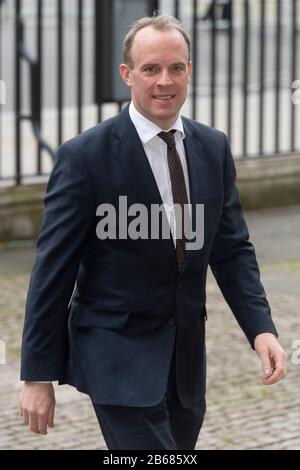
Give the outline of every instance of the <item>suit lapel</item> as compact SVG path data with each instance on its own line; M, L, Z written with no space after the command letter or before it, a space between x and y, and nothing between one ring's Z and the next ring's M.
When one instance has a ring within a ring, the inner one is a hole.
M205 183L204 179L205 173L205 167L204 169L205 162L203 158L203 149L201 141L197 137L192 126L187 119L183 118L183 122L185 135L184 144L186 158L188 171L190 192L191 214L192 227L195 231L196 213L196 205L203 202L203 188L205 188ZM186 252L186 258L182 274L186 271L191 260L193 252L191 249Z
M185 134L184 145L186 157L189 178L190 194L190 199L193 206L197 203L199 203L203 200L205 184L205 162L203 156L203 149L201 141L197 137L192 127L189 123L189 121L183 118L184 130Z

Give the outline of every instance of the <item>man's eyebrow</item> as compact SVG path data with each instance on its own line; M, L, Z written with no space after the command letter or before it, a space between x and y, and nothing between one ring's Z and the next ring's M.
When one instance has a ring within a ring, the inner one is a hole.
M146 67L150 66L151 67L160 65L157 63L144 63L146 64L142 64L141 67L144 68L142 67Z
M141 68L148 67L153 67L160 66L160 64L158 63L146 63L141 65ZM169 65L172 67L177 66L186 66L186 63L184 62L176 62Z

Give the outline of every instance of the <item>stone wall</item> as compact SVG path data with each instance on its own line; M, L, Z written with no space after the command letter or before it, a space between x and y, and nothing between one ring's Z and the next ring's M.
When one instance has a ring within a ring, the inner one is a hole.
M300 204L300 155L286 155L286 156L240 160L236 161L237 175L237 182L240 192L243 209L247 210L289 205ZM20 240L33 239L37 237L42 218L43 198L46 187L44 183L34 185L25 185L17 187L0 188L0 241Z
M293 205L300 202L300 155L284 155L286 156L260 158L240 160L236 163L237 171L237 181L241 196L243 208L248 210L281 206L286 205Z

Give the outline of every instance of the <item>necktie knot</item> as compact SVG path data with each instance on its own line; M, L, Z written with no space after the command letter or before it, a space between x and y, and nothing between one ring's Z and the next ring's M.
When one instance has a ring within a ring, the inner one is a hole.
M163 131L158 134L159 137L166 143L168 147L173 147L177 144L175 144L175 140L174 133L177 131L173 129L174 130L168 131L170 132L165 132Z

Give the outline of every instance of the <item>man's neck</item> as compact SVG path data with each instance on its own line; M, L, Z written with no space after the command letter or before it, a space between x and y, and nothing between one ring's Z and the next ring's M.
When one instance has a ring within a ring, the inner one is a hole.
M173 120L166 123L167 122L162 122L158 120L156 121L153 120L146 116L139 110L138 111L137 107L132 99L132 105L135 111L140 117L144 119L150 123L155 125L159 127L161 129L165 131L171 129L174 125L180 115L180 111Z

